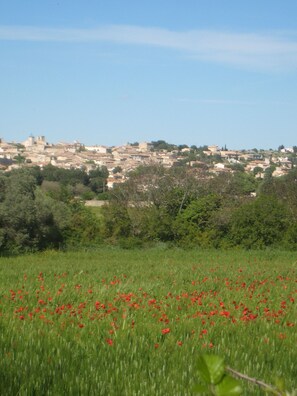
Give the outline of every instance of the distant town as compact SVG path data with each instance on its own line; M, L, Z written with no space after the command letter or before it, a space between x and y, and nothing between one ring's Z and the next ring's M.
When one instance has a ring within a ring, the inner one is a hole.
M297 165L297 146L286 147L282 145L274 150L255 149L247 150L230 150L225 147L220 147L216 145L202 146L173 145L161 140L154 142L127 143L126 145L109 147L102 145L89 146L79 142L50 144L43 135L35 137L31 135L24 141L19 143L0 140L0 170L5 172L22 167L38 166L42 168L48 164L65 169L84 169L88 171L104 166L110 173L106 184L110 189L116 184L125 182L129 176L129 173L141 165L158 164L168 167L185 165L195 168L201 168L207 170L211 173L218 174L224 172L232 172L239 170L252 173L257 177L261 178L267 168L272 168L272 176L281 176L286 174Z

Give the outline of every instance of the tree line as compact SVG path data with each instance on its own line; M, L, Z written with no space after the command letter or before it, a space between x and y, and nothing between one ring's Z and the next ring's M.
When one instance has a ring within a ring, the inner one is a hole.
M42 169L35 167L0 174L0 254L15 253L53 248L96 246L103 244L115 244L128 248L151 245L159 242L182 247L219 248L238 247L248 249L278 248L285 249L297 249L297 172L295 168L285 176L274 178L270 172L266 172L264 178L260 179L239 169L232 172L217 175L209 174L207 169L182 166L167 169L158 165L142 166L133 171L126 182L107 192L106 183L108 173L106 167L98 168L88 173L83 170L65 170L50 165ZM106 205L96 214L84 205L84 200L90 193L97 197L104 195L108 200Z
M254 174L248 174L240 170L211 176L207 170L181 167L166 169L160 166L148 166L139 168L131 174L129 180L123 185L115 189L111 193L109 206L103 208L104 235L111 241L119 241L125 246L146 242L159 241L184 247L223 248L239 247L249 249L261 249L269 247L288 249L297 249L297 169L292 170L285 176L274 178L268 168L263 179L256 178Z

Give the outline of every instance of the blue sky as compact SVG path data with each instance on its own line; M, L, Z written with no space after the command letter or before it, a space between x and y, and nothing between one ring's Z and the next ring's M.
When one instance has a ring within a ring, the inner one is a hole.
M149 0L0 0L0 136L6 141L23 141L30 135L45 135L48 142L80 140L84 144L116 145L138 141L166 140L171 143L194 145L216 144L230 148L276 148L281 144L288 146L297 145L297 0Z

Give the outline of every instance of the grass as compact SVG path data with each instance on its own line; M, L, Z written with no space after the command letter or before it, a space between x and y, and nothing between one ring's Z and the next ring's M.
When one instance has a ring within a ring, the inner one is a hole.
M133 251L108 248L94 251L64 253L51 251L40 254L0 259L0 394L13 395L164 395L192 395L192 388L199 380L196 369L197 356L202 353L215 353L224 357L229 366L272 384L278 378L283 378L289 391L297 387L297 331L297 283L297 253L269 251L255 252L230 251L226 252L170 249L161 248ZM247 394L262 394L259 390L245 386Z

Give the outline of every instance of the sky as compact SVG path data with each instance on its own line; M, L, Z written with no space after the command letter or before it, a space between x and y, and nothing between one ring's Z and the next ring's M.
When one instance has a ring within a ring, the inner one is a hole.
M49 143L78 141L87 145L103 145L112 146L137 142L163 140L174 144L226 146L230 149L275 148L281 145L291 147L297 144L297 0L291 0L38 0L0 0L0 137L5 141L23 142L30 135L37 136L44 135Z

